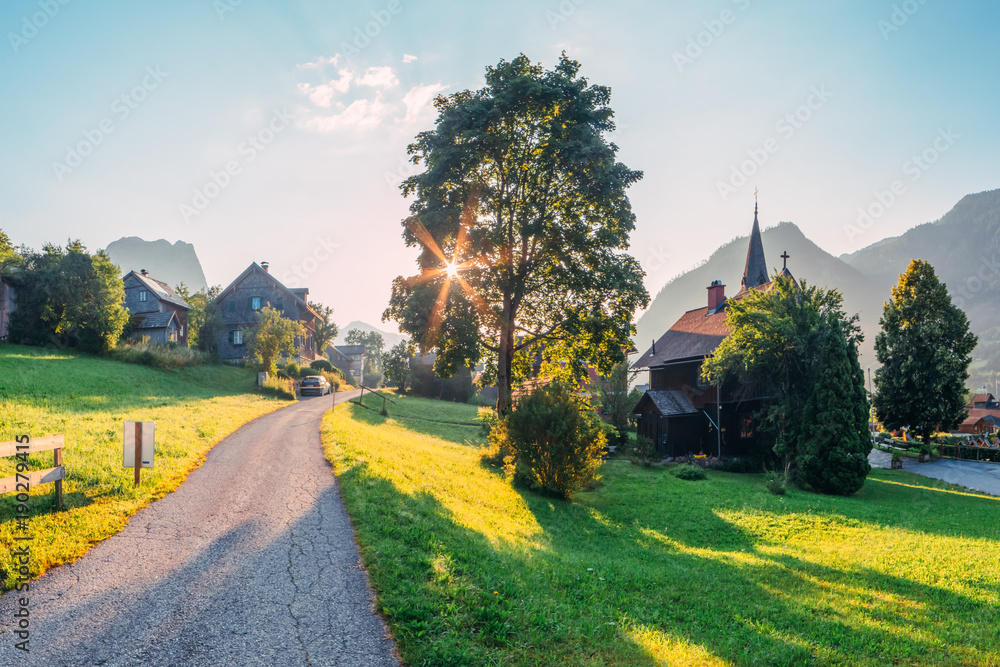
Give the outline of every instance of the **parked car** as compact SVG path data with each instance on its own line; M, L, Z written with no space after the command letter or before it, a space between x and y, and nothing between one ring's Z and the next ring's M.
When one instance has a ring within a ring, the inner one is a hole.
M300 395L313 394L322 396L331 392L331 385L323 376L307 376L300 381Z

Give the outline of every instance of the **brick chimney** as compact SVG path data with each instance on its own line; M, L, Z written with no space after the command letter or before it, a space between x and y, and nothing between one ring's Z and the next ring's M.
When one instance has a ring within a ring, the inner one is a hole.
M269 272L269 262L263 260L260 264L263 269L265 272Z
M708 307L709 311L713 311L726 300L725 291L725 285L718 280L714 280L708 287Z

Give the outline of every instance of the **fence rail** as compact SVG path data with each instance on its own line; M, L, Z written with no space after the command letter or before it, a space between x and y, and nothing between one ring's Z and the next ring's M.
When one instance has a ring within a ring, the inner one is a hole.
M13 476L0 479L0 494L16 491L26 491L35 485L51 483L55 483L55 496L56 506L61 509L63 502L63 494L62 481L65 477L65 468L62 463L62 453L66 442L63 434L32 439L25 443L14 441L0 442L0 459L22 454L28 455L46 451L54 451L54 467L46 469L23 473L18 473Z

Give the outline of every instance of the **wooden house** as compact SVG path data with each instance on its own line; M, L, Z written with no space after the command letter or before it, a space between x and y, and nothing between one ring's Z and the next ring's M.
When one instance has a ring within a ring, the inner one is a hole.
M246 358L246 337L258 324L258 313L265 305L282 312L283 317L300 322L305 334L296 338L297 355L292 361L305 365L324 357L317 353L314 335L321 317L308 305L308 288L287 288L270 273L268 262L254 262L217 296L216 302L225 325L220 335L219 346L219 355L222 360L237 364Z
M178 293L166 283L150 277L144 268L140 272L132 271L123 277L125 292L125 306L130 313L134 338L148 339L151 343L163 343L174 342L187 348L188 340L187 313L191 308Z
M333 365L345 373L348 378L354 377L361 381L363 380L363 372L364 360L366 349L365 345L329 345L327 348L327 357Z
M704 382L701 375L702 364L729 334L726 318L727 299L722 281L713 281L707 288L707 305L687 312L633 364L632 370L649 370L649 385L633 412L638 419L638 433L654 442L660 455L673 457L699 453L718 456L739 456L751 453L759 437L755 414L763 405L764 397L758 387L727 381L721 387ZM740 290L731 299L740 299L751 290L767 289L770 284L756 208ZM791 277L786 266L781 273Z

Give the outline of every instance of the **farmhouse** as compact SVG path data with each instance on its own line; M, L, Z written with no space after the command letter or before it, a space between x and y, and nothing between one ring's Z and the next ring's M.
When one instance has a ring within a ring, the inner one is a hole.
M6 340L8 335L8 329L10 317L16 307L15 300L16 295L14 286L11 280L5 277L0 276L0 340Z
M282 312L283 317L297 321L304 327L305 335L297 337L296 344L298 351L296 363L308 364L323 357L316 352L314 338L316 327L321 318L308 304L308 288L287 288L270 273L268 262L254 262L217 296L216 301L225 324L220 334L219 349L220 358L231 363L238 363L246 357L246 337L258 323L258 312L266 305Z
M363 379L363 368L366 351L365 345L329 345L326 350L327 356L333 365L345 373L347 377L354 377L359 379L359 381Z
M125 292L125 306L132 316L133 336L137 338L145 338L154 343L175 342L186 347L188 343L187 314L190 307L168 284L150 277L146 269L137 272L133 270L123 277Z
M661 456L673 456L703 453L707 455L737 456L746 454L754 448L758 435L754 415L762 406L763 395L759 388L730 381L719 387L705 382L701 376L702 364L729 334L726 322L726 307L730 300L726 297L724 284L717 280L707 286L707 306L687 312L633 364L632 370L649 370L649 389L644 393L634 411L638 418L638 433L652 440ZM751 290L767 289L770 284L755 205L754 218L740 290L731 299L740 299ZM781 274L792 277L786 266ZM781 256L787 261L787 252Z

